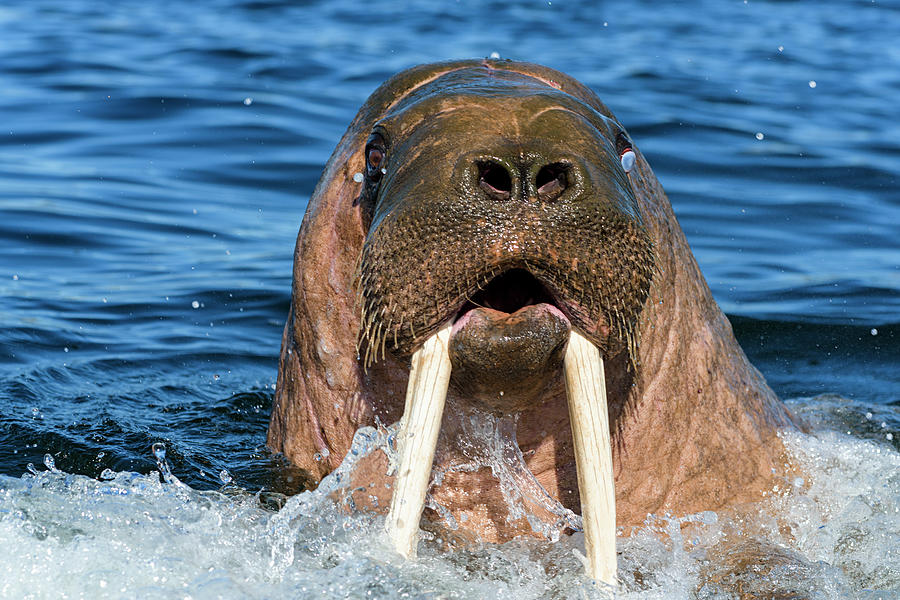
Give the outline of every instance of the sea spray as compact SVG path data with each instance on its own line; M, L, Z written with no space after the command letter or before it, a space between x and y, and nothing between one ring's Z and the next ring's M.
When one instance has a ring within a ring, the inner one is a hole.
M0 545L16 550L0 555L0 598L84 597L101 598L138 597L248 598L292 597L355 598L602 598L603 591L585 581L576 555L579 534L561 536L557 544L523 537L505 544L448 552L426 535L416 561L405 561L388 550L381 517L347 510L347 469L374 448L389 447L389 428L366 428L359 432L347 461L314 491L294 495L277 511L263 493L198 491L161 480L159 473L104 472L102 480L36 467L19 478L0 477ZM746 589L804 590L810 597L827 599L853 597L869 600L896 598L900 589L900 454L885 440L867 440L832 429L816 429L810 434L784 435L785 446L799 473L785 480L762 501L736 515L707 512L681 517L657 515L618 540L620 587L616 597L632 599L730 598L729 585L740 584ZM736 555L761 548L768 571L752 567L736 573L728 570Z

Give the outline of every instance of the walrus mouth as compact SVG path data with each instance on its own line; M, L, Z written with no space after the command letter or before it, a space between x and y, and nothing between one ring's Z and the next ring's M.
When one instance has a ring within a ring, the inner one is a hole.
M498 275L482 288L458 311L454 322L471 310L477 307L489 308L501 312L511 314L526 306L544 303L553 305L560 308L549 289L525 269L511 269Z

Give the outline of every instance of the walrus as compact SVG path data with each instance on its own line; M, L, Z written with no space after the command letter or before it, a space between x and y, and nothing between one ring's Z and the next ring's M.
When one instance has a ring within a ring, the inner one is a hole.
M689 514L757 500L788 469L778 431L800 426L747 359L710 292L660 184L627 130L591 90L560 71L532 64L494 59L420 65L394 76L375 91L359 111L331 157L306 209L295 247L291 304L284 333L267 444L318 481L341 464L359 427L401 423L396 442L408 450L399 467L377 452L358 464L353 475L356 505L389 512L395 527L416 528L427 488L427 518L494 543L525 534L549 536L578 528L583 507L599 513L607 539L617 526L640 525L649 513ZM404 516L391 503L394 482L416 472L419 506ZM411 414L427 401L426 416Z

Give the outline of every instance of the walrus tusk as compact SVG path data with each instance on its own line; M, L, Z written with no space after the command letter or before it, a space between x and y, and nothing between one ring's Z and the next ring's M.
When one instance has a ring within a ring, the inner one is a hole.
M564 366L569 412L574 444L578 484L580 495L588 575L594 579L615 586L617 566L615 538L616 516L613 474L603 359L595 346L573 329L570 335L564 361Z
M397 551L406 558L415 558L417 537L433 460L450 377L451 366L448 349L451 325L448 325L426 340L421 348L413 353L404 411L398 436L399 468L394 482L392 499L386 522L388 535Z

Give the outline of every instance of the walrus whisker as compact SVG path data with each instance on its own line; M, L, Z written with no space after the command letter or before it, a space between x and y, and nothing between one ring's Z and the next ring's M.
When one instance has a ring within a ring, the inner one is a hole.
M432 467L442 415L449 383L451 367L448 348L451 325L447 325L426 340L422 347L413 353L404 411L397 436L399 465L394 483L391 503L385 526L389 537L398 553L407 558L415 558L419 526Z

